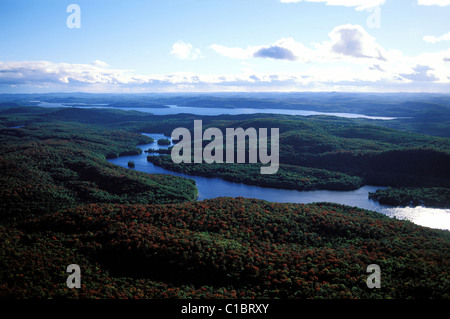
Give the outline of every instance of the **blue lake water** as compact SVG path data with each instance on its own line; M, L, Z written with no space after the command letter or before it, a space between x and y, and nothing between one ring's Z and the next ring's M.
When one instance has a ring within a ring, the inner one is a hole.
M152 113L156 115L168 115L184 113L199 115L228 115L251 114L259 113L293 115L307 116L318 115L326 115L350 118L364 118L369 119L392 120L392 117L383 117L367 116L362 114L346 113L331 113L302 110L280 109L267 109L245 108L236 108L232 109L226 108L208 108L186 107L181 107L174 105L170 105L169 108L118 108L124 110L132 110Z
M394 207L383 205L368 199L368 193L375 191L382 187L370 186L365 186L357 190L351 191L326 191L322 190L312 191L300 191L261 187L239 183L234 183L218 178L211 178L188 175L170 171L154 165L147 161L147 153L143 152L141 155L125 156L110 160L109 162L126 168L129 160L135 161L135 170L153 174L169 174L194 179L199 192L198 200L202 200L219 197L243 197L261 199L274 202L291 203L299 203L330 202L354 206L379 212L394 218L409 220L418 225L434 228L450 230L450 210L424 207ZM146 150L150 148L154 149L167 148L170 146L159 146L156 141L161 138L168 138L161 134L144 134L155 139L154 143L145 145L138 145L141 149Z
M335 113L319 112L304 110L280 109L268 109L246 108L209 108L187 107L180 107L176 105L168 105L168 108L147 108L139 107L135 108L131 107L114 107L114 109L119 109L127 111L131 110L149 113L156 115L171 115L185 113L197 115L205 115L209 116L222 115L228 115L251 114L260 113L273 114L296 115L304 116L321 115L326 115L349 118L363 118L370 119L389 120L396 119L393 117L383 117L369 116L361 114L349 113ZM37 106L46 107L73 107L72 105L68 104L41 102ZM106 108L103 106L99 106L102 104L86 104L81 107L92 108Z

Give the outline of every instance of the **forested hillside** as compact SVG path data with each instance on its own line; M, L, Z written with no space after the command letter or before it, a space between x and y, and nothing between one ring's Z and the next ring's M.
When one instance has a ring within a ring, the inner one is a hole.
M407 222L395 220L380 214L355 208L329 204L312 204L308 205L280 204L241 198L218 198L213 200L165 205L134 205L90 204L29 219L17 224L15 229L1 227L2 250L5 256L2 260L2 297L155 298L353 298L449 298L450 283L448 278L450 237L448 232L426 229ZM65 267L72 263L80 264L83 274L82 289L67 289ZM367 276L366 267L374 262L382 268L382 289L369 289L366 284Z
M0 218L5 219L40 214L85 203L97 202L112 203L168 203L195 199L197 191L193 181L167 175L150 175L117 167L105 161L106 157L140 152L134 145L151 142L148 137L124 131L99 129L94 127L78 124L49 124L31 125L25 128L11 129L0 129L1 148L0 153L0 166L2 170L0 186L1 205Z

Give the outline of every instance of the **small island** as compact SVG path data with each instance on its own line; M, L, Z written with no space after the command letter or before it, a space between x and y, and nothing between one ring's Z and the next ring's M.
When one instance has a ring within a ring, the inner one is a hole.
M167 146L171 145L171 141L169 139L165 138L161 139L158 139L157 144L163 146Z
M152 148L149 149L144 151L144 152L149 153L168 154L172 154L171 153L172 148L166 149L150 149Z
M130 168L134 168L135 166L135 162L131 160L128 162L128 167Z

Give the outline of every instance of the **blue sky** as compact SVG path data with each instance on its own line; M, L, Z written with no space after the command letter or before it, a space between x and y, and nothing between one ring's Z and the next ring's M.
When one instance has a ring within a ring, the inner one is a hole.
M0 92L206 92L229 91L355 91L386 92L397 91L450 92L450 0L180 0L70 0L1 0L0 8ZM80 16L75 16L76 11L66 11L70 4L77 4ZM69 28L71 22L80 22L79 28Z

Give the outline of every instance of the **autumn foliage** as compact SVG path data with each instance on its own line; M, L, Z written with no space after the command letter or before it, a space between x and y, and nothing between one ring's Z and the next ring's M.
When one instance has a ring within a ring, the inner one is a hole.
M81 264L87 272L84 282L85 286L77 292L77 297L120 298L334 298L449 298L448 258L450 243L448 232L427 229L408 222L395 220L380 214L351 207L331 204L281 204L242 198L219 198L205 201L165 205L126 205L90 204L25 221L18 226L22 232L9 233L3 230L6 237L28 254L36 254L38 245L44 245L35 258L46 261L38 268L44 275L54 267L53 276L42 275L34 284L40 284L47 289L41 293L42 297L60 296L73 296L73 292L63 287L62 266L74 262ZM382 268L382 289L368 289L366 267L374 262ZM22 256L19 262L9 255L6 260L10 275L33 276L28 271L18 271L12 267L20 263L22 268L36 261ZM26 287L6 281L9 293L20 295Z

